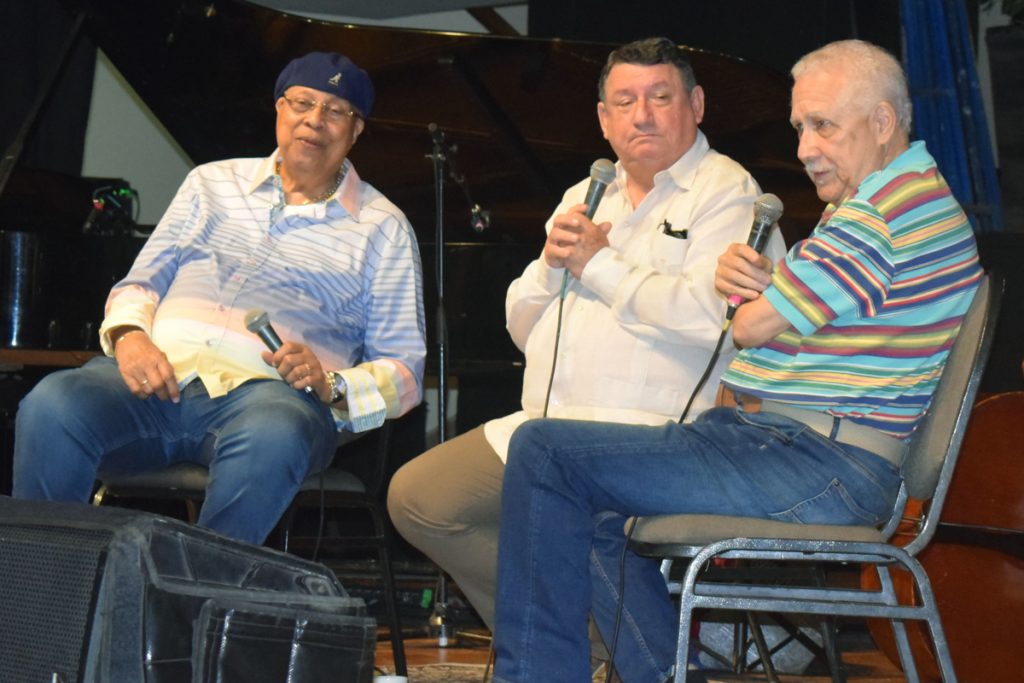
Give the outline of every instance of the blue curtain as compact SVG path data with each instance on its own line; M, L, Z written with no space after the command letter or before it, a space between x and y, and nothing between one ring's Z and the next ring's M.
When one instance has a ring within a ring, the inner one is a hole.
M924 140L956 197L964 208L977 232L1001 231L1003 227L1002 207L987 124L981 99L965 7L963 0L901 0L901 14L904 37L904 65L907 72L914 113L915 137Z

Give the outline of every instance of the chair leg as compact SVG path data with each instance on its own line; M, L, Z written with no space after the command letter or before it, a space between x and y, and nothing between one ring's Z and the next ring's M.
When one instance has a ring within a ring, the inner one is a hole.
M294 520L295 510L296 506L294 500L285 511L279 523L280 531L280 536L279 547L285 554L289 552L290 533Z
M838 646L838 636L837 619L830 617L824 617L819 624L819 629L822 639L822 646L833 683L847 683L846 671ZM824 587L827 582L824 567L820 564L814 564L812 571L815 586Z
M691 626L693 618L693 601L686 591L685 583L680 598L680 610L679 629L677 643L676 661L673 679L674 683L687 683L688 671Z
M902 669L908 683L919 683L919 677L904 622L893 617L890 621L899 656ZM877 566L876 571L880 583L881 591L885 596L895 596L896 594L888 567Z
M941 680L945 683L956 683L957 679L938 608L930 580L920 563L916 559L906 565L912 574L917 585L922 608L927 614L925 621L928 628L934 650L935 661L938 666Z
M96 491L92 499L92 505L97 506L102 505L104 499L107 493L108 488L105 484L101 484Z
M842 661L838 646L838 632L836 620L830 618L821 620L819 629L822 639L822 645L833 683L847 683L845 666Z
M493 637L489 645L487 664L486 665L481 683L489 683L491 674L495 663L495 651Z
M196 524L198 520L201 503L192 498L188 498L185 502L186 512L187 517L190 524Z
M390 539L386 527L386 523L378 510L374 509L372 513L378 536L382 539L378 549L380 569L384 585L385 603L388 616L396 675L407 676L407 670L402 633L402 628L397 605L395 581L388 547Z
M761 664L767 679L770 683L779 683L778 677L774 669L771 652L764 638L763 632L759 623L754 613L748 611L746 614L746 619L750 629L750 633L761 661ZM745 660L746 655L745 651L742 655Z

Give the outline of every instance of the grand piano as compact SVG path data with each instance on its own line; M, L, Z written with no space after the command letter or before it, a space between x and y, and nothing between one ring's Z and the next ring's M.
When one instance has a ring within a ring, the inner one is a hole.
M447 173L443 214L443 287L451 374L465 387L476 381L496 387L503 376L513 385L495 405L473 401L460 410L460 423L470 425L515 406L521 356L504 331L504 294L508 284L541 249L544 222L565 189L586 175L593 159L612 156L595 120L596 83L610 44L360 27L308 20L237 0L148 0L128 8L119 0L61 0L66 12L82 19L82 30L101 48L195 164L228 157L265 155L274 145L272 85L278 71L294 56L313 50L340 50L369 71L378 92L373 115L351 155L361 174L407 212L422 245L429 321L437 300L437 212L429 126L433 123L455 147L453 169L466 180L464 193ZM0 349L84 350L97 348L96 335L106 291L127 269L141 239L127 235L82 235L79 221L59 230L39 228L47 216L14 222L0 211L0 281L6 284L0 304ZM815 223L821 206L795 158L795 139L788 125L788 83L786 75L726 55L692 49L691 58L709 100L703 128L714 146L747 166L765 189L781 196L787 208L781 224L790 242ZM490 213L490 227L479 233L470 227L470 200ZM429 325L430 349L439 333Z

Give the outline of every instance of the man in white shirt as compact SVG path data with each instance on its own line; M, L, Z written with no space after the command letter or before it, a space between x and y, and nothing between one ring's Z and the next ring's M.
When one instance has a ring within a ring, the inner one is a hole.
M615 179L607 189L592 221L585 216L586 179L568 190L546 226L548 236L542 253L509 288L506 303L507 329L526 357L522 410L490 422L442 444L406 464L392 479L388 501L391 518L401 534L449 573L489 627L493 627L501 485L509 438L525 420L542 416L653 425L678 420L708 363L722 328L726 304L713 286L717 260L730 243L747 241L759 187L738 163L712 150L699 127L704 113L704 94L683 51L666 38L636 41L612 52L600 78L597 111L602 130L618 159ZM689 412L693 417L712 405L720 373L735 354L729 343ZM773 262L783 255L783 243L776 230L766 252ZM564 302L559 296L568 273Z
M208 466L211 475L198 523L233 538L261 544L308 475L325 469L335 453L339 430L366 431L420 403L425 349L420 263L415 235L400 209L359 176L348 156L370 114L375 94L368 74L341 54L314 52L291 61L279 75L274 91L277 147L269 156L207 163L192 170L125 278L110 293L100 334L105 355L79 368L47 375L21 403L16 426L13 493L16 498L87 502L97 477L158 470L184 460ZM264 311L284 342L270 352L246 324L252 308Z

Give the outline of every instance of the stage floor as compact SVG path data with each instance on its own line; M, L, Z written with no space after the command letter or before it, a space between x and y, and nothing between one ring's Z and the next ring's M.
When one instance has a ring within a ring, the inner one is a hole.
M405 649L411 683L485 683L485 671L490 681L488 666L489 645L477 639L461 639L455 647L438 648L436 638L424 636L412 636L405 639ZM841 634L841 645L849 683L902 683L905 679L901 671L878 650L865 630L851 628ZM740 674L712 671L705 672L710 683L761 683L769 680L762 674L754 673ZM778 679L786 683L831 683L831 677L814 662L803 676L780 674ZM393 673L392 649L386 632L382 630L376 653L376 666L383 671ZM597 676L594 681L604 682L603 676Z

